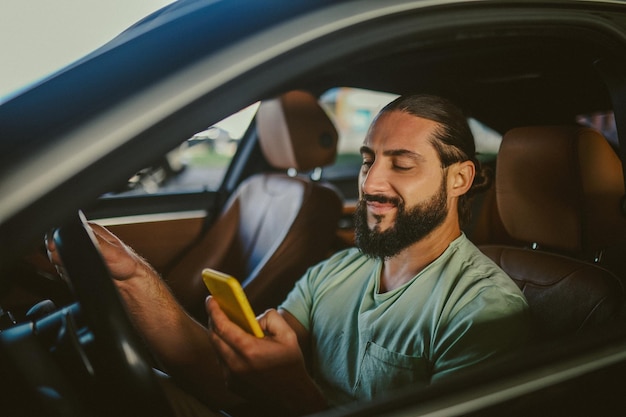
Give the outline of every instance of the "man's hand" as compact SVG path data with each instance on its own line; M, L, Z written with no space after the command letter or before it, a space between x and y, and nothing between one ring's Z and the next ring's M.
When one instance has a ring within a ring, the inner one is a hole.
M141 277L149 274L156 275L152 267L129 247L105 228L94 223L89 223L92 232L97 241L98 247L113 277L118 280L126 280L133 277ZM62 267L62 263L53 240L51 237L46 237L46 247L49 259L61 274L63 273Z
M157 272L140 256L113 234L103 227L90 222L90 232L94 236L101 254L109 269L119 293L127 306L127 310L137 329L160 362L171 376L184 383L185 387L198 397L217 408L227 408L241 401L239 397L234 397L226 388L219 363L211 345L207 328L192 319L180 305L165 283L160 278ZM46 247L49 258L62 274L62 261L53 240L47 236Z
M258 338L246 332L230 320L212 297L208 297L206 305L209 316L210 340L224 367L226 379L234 389L245 387L244 397L253 396L267 399L274 404L279 405L291 414L297 415L321 410L327 407L325 400L307 373L304 358L295 332L278 311L272 309L265 312L258 320L265 334L265 338Z
M207 300L207 311L210 317L211 341L223 361L232 373L240 376L262 374L279 370L284 368L288 369L304 364L304 360L298 344L296 334L276 310L269 310L259 317L259 323L267 337L261 338L254 337L229 320L214 298L210 297Z

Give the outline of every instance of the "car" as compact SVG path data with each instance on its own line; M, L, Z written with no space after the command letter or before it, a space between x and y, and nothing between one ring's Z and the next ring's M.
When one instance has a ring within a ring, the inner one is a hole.
M339 131L337 162L289 173L323 183L340 198L327 248L311 237L323 250L322 257L354 244L352 215L358 195L359 147L370 121L381 107L398 95L417 92L441 95L457 103L467 113L477 141L478 158L493 174L493 185L473 200L473 220L463 232L510 275L528 298L536 331L534 342L468 373L428 387L409 387L369 401L329 410L323 416L447 416L622 415L626 409L625 232L624 176L626 117L626 4L616 1L470 1L456 0L242 1L179 0L138 22L101 48L0 103L0 409L4 416L171 415L151 371L158 366L134 328L83 223L88 220L105 225L150 262L166 278L188 268L195 253L216 253L227 244L225 237L205 238L242 185L271 167L259 144L259 108L267 102L295 90L315 97ZM248 286L256 312L281 298L292 281ZM65 251L70 282L48 262L43 241L52 232ZM138 177L163 163L172 152L183 165L149 186L134 187ZM172 290L199 320L203 319L202 300L188 296L183 283L172 280ZM226 132L223 146L191 146L198 131Z

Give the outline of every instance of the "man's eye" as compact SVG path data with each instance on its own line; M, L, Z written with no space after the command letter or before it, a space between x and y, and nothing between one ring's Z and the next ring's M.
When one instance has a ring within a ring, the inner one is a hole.
M403 171L407 171L411 169L411 167L404 166L400 165L395 165L392 167L396 170Z

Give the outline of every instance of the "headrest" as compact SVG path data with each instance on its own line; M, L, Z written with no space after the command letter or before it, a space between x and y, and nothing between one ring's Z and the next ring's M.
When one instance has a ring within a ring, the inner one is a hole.
M306 171L333 163L336 156L338 133L333 123L313 95L303 91L290 91L274 99L263 101L260 105L256 118L257 128L261 148L267 160L273 167L281 169L294 168L299 171Z
M622 240L626 233L626 221L620 211L621 198L624 194L624 185L621 162L605 138L595 130L575 126L515 128L505 134L500 148L496 170L496 187L497 203L504 226L509 234L514 238L548 248L584 255L591 255L607 246Z

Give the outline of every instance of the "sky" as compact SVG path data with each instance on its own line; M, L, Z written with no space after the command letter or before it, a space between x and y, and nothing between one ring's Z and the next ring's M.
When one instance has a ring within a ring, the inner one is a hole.
M0 100L12 92L40 79L60 68L82 57L108 41L138 20L163 6L173 2L173 0L0 0Z

